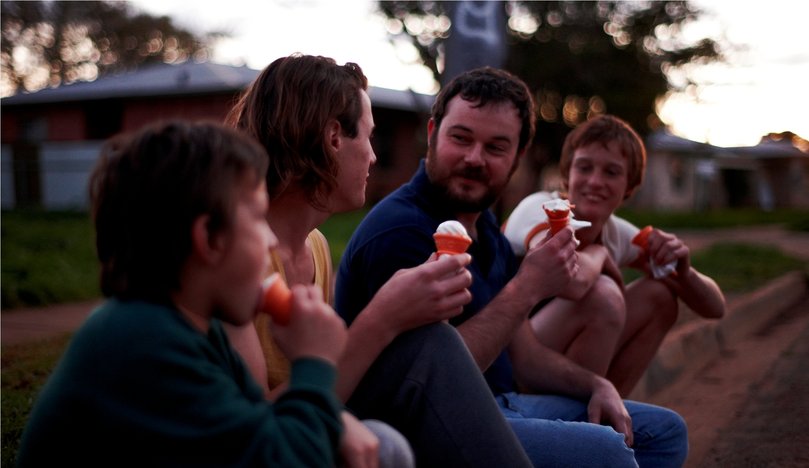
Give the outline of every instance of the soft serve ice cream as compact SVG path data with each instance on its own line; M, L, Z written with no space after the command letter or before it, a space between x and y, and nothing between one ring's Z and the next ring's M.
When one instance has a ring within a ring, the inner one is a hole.
M437 228L433 236L436 243L437 251L439 256L443 254L458 254L466 252L472 241L463 225L459 222L455 220L448 220L440 224Z

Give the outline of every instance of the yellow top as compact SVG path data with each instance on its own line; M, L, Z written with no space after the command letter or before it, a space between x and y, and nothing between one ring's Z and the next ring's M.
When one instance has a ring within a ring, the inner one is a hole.
M266 361L269 388L272 389L288 379L290 371L290 364L273 339L269 330L271 320L267 314L259 314L254 322ZM322 289L324 301L330 305L332 301L332 278L333 274L331 260L327 241L321 232L315 229L308 235L307 239L312 250L315 273L313 282ZM281 259L275 251L271 251L271 265L267 275L277 271L286 282L286 277Z

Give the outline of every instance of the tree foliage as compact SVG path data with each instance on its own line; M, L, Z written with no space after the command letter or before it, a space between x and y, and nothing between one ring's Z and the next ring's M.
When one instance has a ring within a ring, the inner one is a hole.
M503 1L508 21L507 35L508 55L505 68L523 78L535 93L539 109L538 144L545 146L541 159L558 154L562 139L569 129L594 114L609 113L622 117L643 134L659 125L655 109L656 100L672 87L664 72L684 64L722 59L719 44L707 38L688 44L681 39L680 31L688 23L698 18L700 12L687 2L679 1L586 1ZM431 69L438 82L444 59L443 43L452 32L447 2L380 1L380 10L394 23L398 21L402 33L410 36L426 66Z
M128 2L85 1L4 1L0 2L2 9L2 66L3 96L22 90L33 91L49 86L92 80L102 75L135 68L146 63L159 61L169 63L180 62L193 58L204 60L209 56L211 41L224 33L209 33L203 39L177 26L166 16L157 17L135 11Z

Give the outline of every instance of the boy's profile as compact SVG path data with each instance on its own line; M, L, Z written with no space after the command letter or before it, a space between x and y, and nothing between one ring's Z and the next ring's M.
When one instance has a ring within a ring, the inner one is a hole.
M90 179L90 196L103 293L108 298L78 331L40 395L31 414L18 455L18 466L80 465L199 466L332 466L342 427L334 391L335 363L345 344L345 326L313 287L294 286L289 326L275 327L275 338L292 363L289 390L274 403L266 401L260 387L252 379L224 333L222 323L246 324L256 316L261 281L269 263L269 251L278 242L266 222L268 202L264 183L268 158L261 146L218 124L171 122L150 126L136 133L114 137L104 147Z

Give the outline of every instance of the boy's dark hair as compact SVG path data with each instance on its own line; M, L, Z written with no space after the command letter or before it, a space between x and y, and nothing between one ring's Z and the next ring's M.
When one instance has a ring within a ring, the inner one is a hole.
M490 67L483 67L462 73L450 81L438 94L433 104L431 117L435 124L435 130L439 129L449 102L457 95L468 102L476 102L475 107L483 107L489 103L512 102L517 109L522 123L518 145L518 153L531 145L534 136L536 117L534 109L534 102L531 92L523 80L507 71Z
M334 188L339 165L329 150L324 134L330 119L338 121L345 136L355 138L358 134L358 123L362 114L361 91L368 89L367 79L359 66L353 63L338 65L333 59L320 56L295 54L277 59L267 66L242 95L227 117L228 124L239 129L257 140L272 158L266 179L270 200L274 199L292 183L300 184L313 206L321 206Z
M104 295L128 299L140 299L158 302L169 302L171 293L178 288L181 270L191 251L191 233L194 220L201 215L210 215L209 232L214 234L230 227L237 186L262 183L269 159L259 145L235 131L214 123L191 123L175 121L152 125L136 132L113 137L105 143L89 181L92 216L95 225L97 254L101 264L101 288Z
M564 142L560 159L560 170L566 189L575 150L593 144L601 144L605 149L611 144L615 145L627 162L627 185L624 199L628 198L643 181L646 163L646 151L642 140L632 127L625 121L612 115L598 115L579 125L568 134Z

